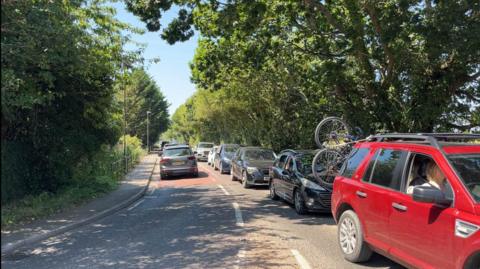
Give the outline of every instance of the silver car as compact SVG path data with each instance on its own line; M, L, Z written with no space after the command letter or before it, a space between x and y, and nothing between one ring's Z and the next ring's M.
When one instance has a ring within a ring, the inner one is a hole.
M198 161L208 161L208 155L210 151L214 146L214 143L206 142L200 142L195 149L194 153Z
M210 164L213 168L215 154L218 147L219 146L214 146L210 151L208 155L208 159L207 161L209 166Z
M166 147L163 151L162 156L160 160L160 168L161 178L164 179L170 176L187 175L191 175L194 177L198 177L198 170L197 161L190 147L186 145L175 145L177 146Z

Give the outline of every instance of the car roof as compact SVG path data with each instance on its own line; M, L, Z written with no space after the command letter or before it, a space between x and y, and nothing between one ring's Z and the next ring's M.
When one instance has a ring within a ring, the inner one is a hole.
M221 144L221 146L235 146L239 147L241 145L237 144Z
M172 145L174 146L169 146L165 148L165 149L169 150L167 149L171 149L186 148L190 148L190 146L186 145Z
M241 147L241 149L248 150L270 150L274 151L272 149L264 147L250 146L243 146L245 147Z
M307 154L314 154L321 149L300 149L296 150L292 149L284 149L286 150L282 150L279 154L283 154L290 153L294 155Z

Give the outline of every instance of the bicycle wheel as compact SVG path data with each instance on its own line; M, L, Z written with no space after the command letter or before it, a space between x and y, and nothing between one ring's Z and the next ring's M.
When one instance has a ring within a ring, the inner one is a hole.
M331 145L337 145L343 143L350 135L350 129L348 125L344 121L338 117L327 117L320 122L317 126L315 132L315 141L318 147L321 148Z
M338 174L343 163L343 159L341 154L336 150L326 148L317 152L312 162L312 171L315 178L323 185L328 187L332 187L335 178Z

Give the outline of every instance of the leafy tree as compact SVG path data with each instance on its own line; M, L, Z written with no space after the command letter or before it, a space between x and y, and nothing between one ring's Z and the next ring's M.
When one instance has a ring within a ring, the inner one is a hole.
M127 114L127 131L130 135L139 137L144 145L147 146L147 111L150 111L149 118L149 145L152 146L158 139L160 134L168 129L169 120L168 107L169 105L164 96L155 82L143 69L137 69L132 72L128 79L128 84L126 87L127 104L126 102ZM123 94L120 90L117 97L123 105Z
M252 123L259 124L272 114L280 117L278 124L285 127L294 119L302 127L290 133L292 139L281 144L289 145L301 136L318 118L326 114L342 114L352 125L359 125L369 132L384 130L403 132L465 130L479 126L480 78L480 3L472 0L442 1L418 1L398 0L376 1L367 0L317 1L313 0L291 1L234 0L230 1L180 1L172 0L150 1L126 0L128 8L146 22L148 30L155 31L162 29L159 20L162 14L174 5L180 6L179 16L163 30L162 37L172 44L190 38L194 26L204 37L194 60L193 76L200 89L234 91L230 86L244 92L241 100L263 111L256 111ZM263 110L251 99L274 93L281 99L263 103L272 108ZM281 100L288 104L290 113L299 116L294 118L281 110L287 107ZM254 94L247 94L253 85Z
M55 191L68 184L77 165L92 157L103 144L116 144L121 130L118 113L114 105L114 78L119 76L121 62L135 60L136 54L125 53L122 45L129 40L122 35L122 31L138 31L114 18L115 9L105 5L103 1L58 1L31 1L2 1L1 36L1 56L2 78L1 86L2 106L2 202L28 194L33 194L43 191Z

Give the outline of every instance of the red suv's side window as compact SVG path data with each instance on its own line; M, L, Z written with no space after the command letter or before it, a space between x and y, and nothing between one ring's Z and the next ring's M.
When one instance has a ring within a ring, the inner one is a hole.
M348 159L344 164L341 170L341 176L348 178L351 178L357 169L369 152L369 148L354 148L350 154Z
M374 156L371 161L363 178L363 182L364 181L377 185L397 190L401 189L402 180L405 168L406 160L409 152L405 151L386 149L379 149Z

